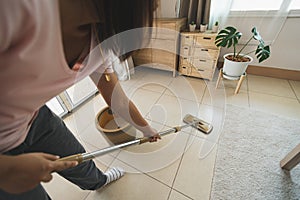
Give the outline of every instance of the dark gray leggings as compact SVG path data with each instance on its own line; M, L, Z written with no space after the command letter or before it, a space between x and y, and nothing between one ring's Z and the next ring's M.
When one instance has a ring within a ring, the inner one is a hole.
M84 148L77 140L65 125L63 121L53 113L44 105L39 111L37 118L35 119L25 140L21 145L5 153L8 155L15 155L32 152L41 152L53 154L62 157L74 154L85 152ZM85 190L94 190L100 188L106 181L106 177L95 165L93 161L85 162L73 168L59 172L60 175ZM41 185L39 184L36 188L32 190L19 195L12 195L0 190L0 200L46 200L50 199L47 193Z

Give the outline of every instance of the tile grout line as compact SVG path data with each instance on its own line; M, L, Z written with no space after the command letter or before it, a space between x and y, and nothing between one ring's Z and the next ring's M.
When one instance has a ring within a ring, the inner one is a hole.
M179 164L177 169L173 180L171 185L171 189L168 196L168 200L169 200L171 193L174 188L175 181L177 177L179 170L183 160L183 158L187 149L187 145L189 140L191 137L191 136L190 134L186 142L185 146L183 150L183 152L181 156Z
M289 79L288 82L295 96L299 103L300 103L300 96L298 99L298 97L295 90L290 81Z
M87 199L92 192L91 190L82 200L87 200Z

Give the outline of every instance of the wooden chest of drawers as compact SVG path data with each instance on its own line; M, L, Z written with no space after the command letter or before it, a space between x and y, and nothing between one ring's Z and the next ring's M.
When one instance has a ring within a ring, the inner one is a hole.
M152 34L149 45L145 48L134 52L133 57L134 62L135 66L145 66L158 69L165 70L173 72L173 77L175 77L178 64L179 41L180 33L186 26L186 18L158 18L160 19L155 19L154 24L155 28Z
M208 33L192 32L182 32L180 40L180 54L179 73L183 75L197 77L212 80L215 70L217 62L219 56L220 48L216 47L214 41L215 43L215 38L217 34Z

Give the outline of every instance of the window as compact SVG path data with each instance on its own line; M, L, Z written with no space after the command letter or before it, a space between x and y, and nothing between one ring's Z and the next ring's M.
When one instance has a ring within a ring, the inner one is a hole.
M285 7L288 7L288 10L300 10L300 0L251 0L253 1L245 0L232 0L232 5L230 10L233 11L261 11L265 10L274 11L279 10Z
M300 10L300 0L292 0L292 1L289 7L289 10Z
M284 0L251 0L253 1L245 0L232 0L231 12L232 11L251 11L270 10L279 10L281 5Z

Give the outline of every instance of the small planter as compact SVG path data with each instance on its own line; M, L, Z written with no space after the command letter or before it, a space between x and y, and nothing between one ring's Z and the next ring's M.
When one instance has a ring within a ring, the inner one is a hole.
M205 32L207 29L207 24L201 24L200 27L200 32Z
M253 58L247 55L245 57L249 58L251 60L247 62L237 62L229 60L226 58L228 55L232 55L232 53L228 53L230 54L226 54L223 56L224 60L223 71L223 75L227 76L229 78L237 78L244 74L245 73L248 66L253 60Z
M217 25L213 25L212 30L213 33L217 33L219 29L219 26Z
M189 30L190 32L194 32L196 28L196 24L189 24Z
M131 125L125 121L121 118L113 114L109 107L106 107L103 109L97 114L96 119L96 125L97 129L101 132L108 143L116 145L119 144L131 141L135 139L136 139L136 129Z

